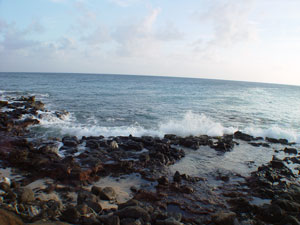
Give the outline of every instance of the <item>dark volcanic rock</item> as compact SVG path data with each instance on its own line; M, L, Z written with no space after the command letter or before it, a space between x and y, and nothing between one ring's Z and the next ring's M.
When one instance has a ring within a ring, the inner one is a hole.
M111 187L106 187L102 189L99 194L100 198L104 200L112 200L116 199L116 194L115 190Z
M255 138L253 136L243 133L239 131L236 131L234 134L234 138L246 141L249 141L247 142L255 140Z
M68 137L64 137L62 140L63 144L66 146L73 147L77 146L79 142L76 136L71 137L67 136Z
M121 218L132 218L137 219L142 218L145 222L150 221L150 216L146 210L138 206L128 206L130 207L123 208L123 209L116 212L115 214L119 216Z
M284 151L285 153L292 154L297 154L297 152L298 154L297 149L293 148L285 148Z
M288 140L286 139L278 139L266 137L266 140L271 143L280 144L287 145L288 144Z

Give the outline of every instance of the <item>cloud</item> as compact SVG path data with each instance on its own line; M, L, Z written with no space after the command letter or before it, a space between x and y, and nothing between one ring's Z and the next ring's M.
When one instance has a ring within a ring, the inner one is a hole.
M249 19L250 14L253 8L253 1L243 1L227 0L225 1L217 1L213 4L208 12L200 14L196 12L194 15L198 18L199 21L211 23L213 28L213 32L210 36L204 39L200 38L194 42L196 52L197 51L208 52L212 52L217 51L217 48L225 48L230 47L238 43L243 42L249 41L257 39L257 30L254 23Z
M130 6L130 5L141 1L139 0L109 0L109 2L111 2L117 5L122 7L126 7Z
M100 45L106 42L108 42L112 40L109 32L105 27L99 25L93 32L88 35L83 36L81 39L81 41L83 41L89 45Z
M182 40L184 38L185 34L179 30L178 29L173 23L167 22L169 23L165 24L166 25L157 30L156 35L157 38L163 41L167 41Z

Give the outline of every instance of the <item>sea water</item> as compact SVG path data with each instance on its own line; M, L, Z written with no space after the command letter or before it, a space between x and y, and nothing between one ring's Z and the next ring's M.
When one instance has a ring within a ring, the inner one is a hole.
M4 100L6 96L34 95L40 100L46 103L46 108L51 111L66 110L70 112L69 118L62 120L50 116L44 116L40 126L45 134L54 132L58 135L75 135L79 136L98 135L111 136L131 134L137 136L147 135L162 136L167 133L177 134L182 136L207 134L213 136L217 136L240 130L255 136L267 136L277 138L286 138L290 141L299 142L300 126L300 87L283 85L203 79L144 76L90 74L68 74L58 73L54 74L40 73L0 73L0 98Z
M46 104L47 112L41 112L40 124L32 128L32 132L42 137L61 137L65 135L86 136L110 136L129 135L138 136L149 135L162 137L166 134L174 134L182 136L199 135L220 136L224 134L231 134L238 129L251 135L264 137L285 138L292 142L300 143L300 87L283 85L219 80L166 77L119 75L91 74L5 73L0 73L0 99L32 95ZM247 175L261 165L271 160L275 150L279 150L280 146L271 146L271 148L257 148L242 142L231 151L225 154L221 154L208 147L202 147L197 151L185 149L187 156L169 168L172 172L178 171L192 175L215 174L219 171L236 172L243 175ZM61 110L66 110L71 113L63 119L57 118L53 113Z

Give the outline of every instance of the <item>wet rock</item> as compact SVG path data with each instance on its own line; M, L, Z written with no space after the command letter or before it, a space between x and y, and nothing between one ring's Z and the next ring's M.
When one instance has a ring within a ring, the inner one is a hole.
M285 153L292 154L297 154L297 152L298 154L297 149L293 148L285 148L284 151Z
M293 212L299 212L300 210L300 204L295 202L283 199L278 199L280 200L277 200L271 203L277 205L282 209L286 211Z
M35 110L39 110L44 111L45 107L44 103L43 103L40 101L33 101L31 104L31 108L32 106Z
M176 182L180 183L181 181L181 176L179 172L177 171L176 171L173 177L173 181Z
M234 133L234 138L239 139L245 141L249 141L247 142L255 140L255 138L253 136L243 133L239 131L238 131Z
M277 205L273 205L273 204L271 205L266 205L260 208L258 212L260 217L262 221L273 223L281 221L284 218L285 214L283 210Z
M279 160L275 159L271 161L271 166L274 168L281 169L286 167L283 161L281 160Z
M77 202L78 206L79 204L83 204L89 202L98 202L99 200L97 196L87 191L82 190L82 191L79 192L77 196Z
M102 190L102 188L101 187L93 186L91 189L91 191L94 195L99 196Z
M71 137L69 136L65 137L62 139L63 144L66 146L70 147L74 147L78 145L79 143L79 142L76 136Z
M191 187L187 185L184 185L180 187L180 191L183 193L190 194L194 192L194 189Z
M15 214L3 209L0 209L0 224L3 225L24 225L23 221L17 216Z
M58 154L59 152L59 148L60 144L57 142L45 142L47 143L43 143L43 144L39 149L40 152L45 153L51 153Z
M8 193L10 190L10 185L9 184L5 182L1 182L0 185L0 189Z
M288 145L288 140L286 139L278 139L266 137L266 140L271 143L279 144Z
M20 194L19 197L19 201L22 203L27 203L31 202L35 200L35 195L33 191L29 188L23 188L19 189Z
M225 152L230 151L232 150L234 146L233 137L232 135L227 135L223 137L218 139L217 143L216 144L212 144L209 146L216 150L218 151Z
M179 144L185 147L190 148L195 150L199 149L200 145L200 143L198 139L194 137L189 137L185 138L181 138L179 142Z
M100 198L100 199L107 200L112 200L116 199L116 194L115 190L111 187L106 187L102 189L99 194Z
M99 149L100 147L100 145L97 140L90 139L92 140L87 140L86 143L86 147L87 147L91 149Z
M70 113L65 110L61 111L56 111L55 114L59 119L64 120L66 119L69 114Z
M148 147L146 146L151 146L155 145L156 142L154 138L150 136L142 136L141 139L142 137L142 142L144 145L144 146Z
M61 218L62 220L67 222L76 224L78 223L81 216L79 212L76 208L77 207L72 206L68 206L62 213Z
M287 217L286 215L282 221L281 220L279 224L282 225L300 225L300 223L298 219L291 215L287 215Z
M161 177L157 180L160 185L168 185L169 183L168 179L166 178L168 177L163 176Z
M116 212L115 214L119 216L121 218L132 218L137 219L142 218L145 222L150 221L150 216L146 210L138 206L128 206L130 207L123 208L123 209Z
M126 149L124 150L128 150L141 151L143 148L143 143L139 142L135 142L135 141L130 140L124 144L122 144L122 148Z
M212 215L212 220L215 224L220 225L235 225L237 224L236 213L232 212L219 212Z

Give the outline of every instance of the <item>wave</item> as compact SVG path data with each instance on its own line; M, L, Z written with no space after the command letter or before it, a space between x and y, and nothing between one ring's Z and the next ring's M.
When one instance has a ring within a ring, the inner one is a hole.
M130 126L102 126L93 119L93 123L87 124L82 124L78 122L73 114L68 115L62 119L57 117L51 112L43 113L42 119L40 119L40 125L47 128L52 128L59 131L61 135L74 135L78 137L87 136L97 136L102 135L106 137L113 136L126 136L130 135L137 136L145 136L145 135L162 137L166 134L175 134L183 137L192 135L195 136L203 135L214 136L222 136L225 134L232 134L239 129L238 128L232 127L225 127L219 122L217 122L204 114L198 114L188 111L181 118L168 120L160 123L152 128L146 128L137 123L133 124ZM285 129L274 126L267 129L252 127L247 127L241 130L241 131L256 137L284 138L292 142L300 143L300 135L293 130Z

